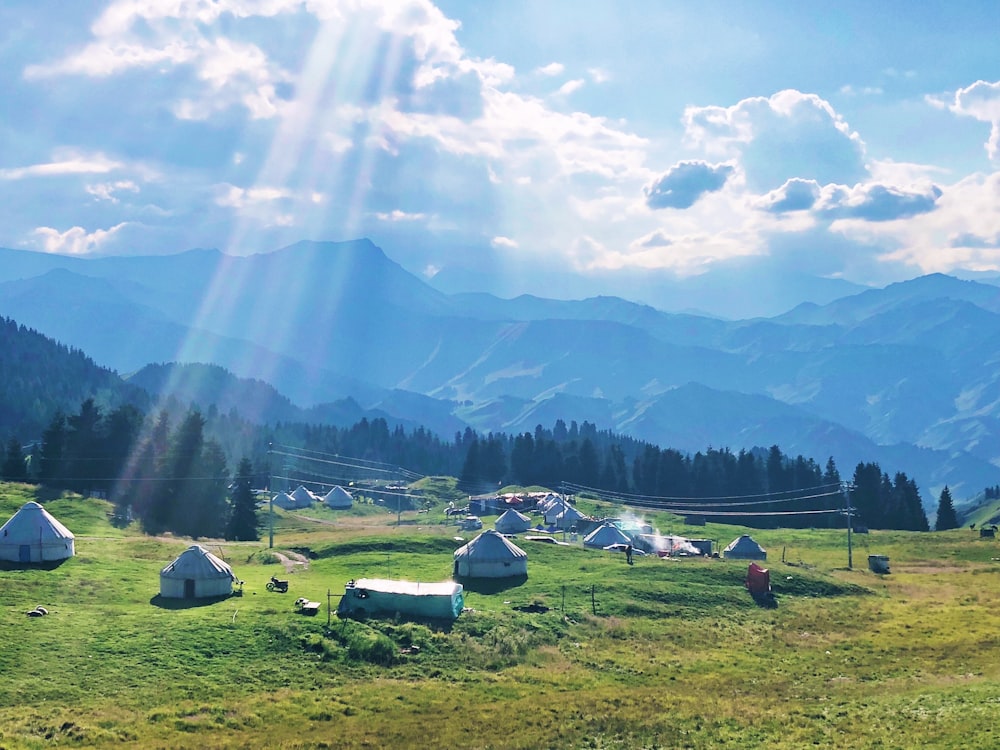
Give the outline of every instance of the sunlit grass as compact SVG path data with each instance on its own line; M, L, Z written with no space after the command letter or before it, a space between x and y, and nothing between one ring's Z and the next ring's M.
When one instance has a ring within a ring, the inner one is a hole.
M172 609L157 601L159 571L191 540L148 537L109 525L110 506L101 501L45 497L47 507L77 534L77 556L50 570L9 566L1 570L0 747L103 746L166 747L422 747L459 744L475 748L596 747L901 747L995 747L991 713L1000 696L1000 549L967 529L941 533L872 532L854 540L854 570L848 570L845 531L775 530L750 532L767 548L777 608L758 608L741 587L746 564L721 560L639 558L629 567L622 555L526 542L530 576L522 585L471 584L466 593L469 608L453 625L387 620L341 621L326 614L347 580L362 576L441 580L450 574L457 530L429 514L396 514L306 510L279 514L273 551L266 535L256 544L202 540L245 580L243 595L200 606ZM0 514L10 515L34 494L34 488L0 484ZM744 529L709 524L686 531L727 544ZM891 556L892 575L879 577L867 570L868 550ZM322 602L321 614L309 619L293 612L298 595ZM263 585L273 573L291 581L288 594L267 593ZM275 553L301 555L309 564L284 566ZM49 617L30 618L23 614L40 603L50 609Z

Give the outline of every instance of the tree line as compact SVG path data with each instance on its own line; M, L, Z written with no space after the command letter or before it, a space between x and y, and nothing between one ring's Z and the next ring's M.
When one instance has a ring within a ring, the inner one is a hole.
M53 487L109 497L125 516L137 518L148 533L172 532L192 536L258 538L246 508L238 505L236 491L267 487L268 478L283 469L272 465L269 445L281 443L331 455L341 455L400 466L423 475L458 476L462 488L471 494L494 491L505 484L557 488L566 483L591 488L622 497L700 499L760 497L755 512L839 509L844 503L835 488L842 480L832 456L823 467L810 458L785 455L777 445L734 452L710 447L691 455L599 429L591 423L558 420L551 429L538 426L533 432L480 434L468 428L447 441L420 427L407 431L382 419L362 419L350 427L284 423L264 427L245 422L237 414L163 409L148 417L132 404L124 404L106 412L87 398L74 415L57 414L42 433L41 440L26 451L11 437L2 467L3 478L36 481ZM891 479L874 462L857 466L851 485L858 521L871 528L928 529L916 484L902 472ZM725 520L751 526L843 526L839 515L759 516L749 514ZM241 456L234 474L228 468L235 456ZM314 479L340 484L335 476ZM825 487L823 494L808 490ZM716 504L716 513L728 509Z

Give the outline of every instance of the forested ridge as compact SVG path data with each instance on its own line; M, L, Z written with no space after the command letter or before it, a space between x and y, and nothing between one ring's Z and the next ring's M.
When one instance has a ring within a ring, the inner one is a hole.
M827 516L742 517L734 520L754 525L841 526L844 520L832 513L843 501L828 489L842 481L832 456L821 466L811 457L785 455L778 445L738 450L710 447L691 455L604 430L590 423L559 420L550 428L538 425L533 432L479 434L468 428L447 440L422 427L406 430L383 419L362 419L348 427L285 422L262 425L249 422L233 409L222 414L213 404L198 406L171 399L152 408L150 397L85 356L11 320L0 320L0 424L6 433L2 478L33 481L86 493L100 492L139 517L147 531L170 531L198 536L225 534L232 509L226 490L232 483L231 469L243 458L242 481L260 488L284 468L272 465L271 446L277 444L398 466L422 475L455 476L468 494L491 492L504 485L582 488L650 507L673 501L757 497L773 511L828 510ZM855 467L852 498L862 522L874 528L927 529L917 485L900 471L892 478L873 462ZM316 477L317 483L335 484L337 476ZM811 489L827 487L819 499ZM733 510L717 503L715 511Z

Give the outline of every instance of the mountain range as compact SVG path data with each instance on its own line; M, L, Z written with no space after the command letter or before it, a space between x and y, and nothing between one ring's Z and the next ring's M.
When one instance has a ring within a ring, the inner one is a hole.
M468 426L480 431L520 432L561 419L582 421L691 453L709 446L738 449L778 444L786 454L802 454L823 464L830 455L848 477L857 461L877 461L886 472L904 471L916 480L928 499L947 483L958 498L1000 482L1000 287L933 274L879 289L856 290L827 302L808 301L773 317L734 320L665 311L612 296L566 301L525 295L506 299L482 292L444 293L401 267L367 240L342 243L302 242L271 253L236 257L208 249L166 256L82 258L0 249L0 313L76 349L158 395L173 394L265 421L274 418L331 422L376 414L404 425L421 424L447 437ZM211 367L179 367L169 363L200 363Z

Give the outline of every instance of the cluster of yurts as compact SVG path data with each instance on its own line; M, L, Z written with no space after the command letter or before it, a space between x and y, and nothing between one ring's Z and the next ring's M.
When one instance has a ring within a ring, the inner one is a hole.
M18 563L54 563L75 556L74 534L37 502L27 502L0 529L0 560ZM499 516L495 524L496 530L486 530L454 552L453 576L463 578L492 578L521 577L527 575L527 553L504 535L527 532L531 526L530 518L510 508ZM199 545L192 545L160 571L160 596L167 598L206 598L226 596L232 593L234 583L240 583L229 564ZM598 549L620 543L631 543L631 539L614 524L606 523L595 529L583 539L584 546ZM763 559L767 554L746 535L733 542L726 551L739 545L754 546L745 556L750 559Z

